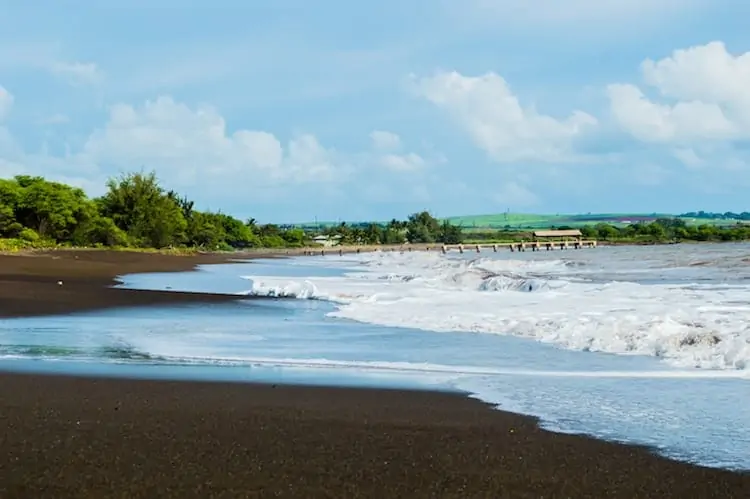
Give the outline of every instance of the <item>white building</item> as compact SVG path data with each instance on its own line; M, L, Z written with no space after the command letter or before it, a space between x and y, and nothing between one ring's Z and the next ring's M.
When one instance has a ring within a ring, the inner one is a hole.
M313 238L313 243L321 245L325 247L330 247L338 245L340 242L341 236L339 235L330 236L324 235L318 235Z

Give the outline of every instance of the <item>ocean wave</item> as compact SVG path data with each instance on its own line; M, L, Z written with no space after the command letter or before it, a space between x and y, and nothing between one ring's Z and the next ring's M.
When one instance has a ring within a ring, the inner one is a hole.
M493 366L452 364L429 362L342 360L326 358L261 357L240 355L192 354L155 354L146 352L126 343L90 349L49 346L7 346L0 350L0 357L27 357L43 356L48 360L82 360L86 359L119 363L142 363L175 366L193 366L200 365L222 367L260 367L335 370L344 370L357 372L390 373L425 376L432 382L457 380L467 376L502 376L544 378L598 378L647 379L745 379L750 377L750 372L721 370L710 371L689 369L681 370L646 370L642 371L620 370L555 370L512 368L498 368Z
M750 328L746 319L750 316L750 287L738 285L693 284L689 285L643 285L632 282L595 283L569 278L569 265L565 260L457 259L435 253L388 253L363 259L344 277L313 278L296 280L271 276L244 276L252 282L248 295L326 300L339 305L330 316L386 326L412 328L438 332L469 332L518 336L574 350L658 357L676 366L688 368L750 370Z
M0 358L19 358L53 360L97 360L153 362L165 359L160 357L141 351L130 345L120 343L120 344L92 347L59 346L55 345L0 345Z

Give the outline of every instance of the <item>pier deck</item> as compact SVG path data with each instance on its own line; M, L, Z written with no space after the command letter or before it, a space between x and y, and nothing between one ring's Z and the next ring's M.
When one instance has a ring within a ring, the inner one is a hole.
M426 244L380 245L354 246L340 246L315 249L308 249L303 251L303 255L317 255L355 253L376 251L401 252L424 251L438 251L445 253L456 251L460 253L489 251L496 252L502 249L512 252L565 250L572 249L593 248L597 247L597 240L576 240L572 241L535 241L481 244L454 244L446 245L438 243Z

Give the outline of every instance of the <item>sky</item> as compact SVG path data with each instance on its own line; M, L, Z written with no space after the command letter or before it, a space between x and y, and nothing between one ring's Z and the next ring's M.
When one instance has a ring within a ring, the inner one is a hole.
M163 186L195 199L196 207L276 223L322 220L388 220L426 209L437 216L522 212L536 213L750 211L750 75L750 2L739 0L256 0L252 1L90 0L0 0L0 177L33 174L83 187L91 197L103 194L106 180L128 172L155 171Z

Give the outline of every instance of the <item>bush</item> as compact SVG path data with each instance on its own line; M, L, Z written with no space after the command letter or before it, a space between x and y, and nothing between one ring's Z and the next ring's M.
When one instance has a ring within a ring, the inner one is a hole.
M18 238L24 241L32 243L36 243L41 239L39 234L35 230L28 228L24 228L19 231Z
M98 216L93 219L88 221L79 228L74 236L74 240L77 244L82 246L89 245L115 247L122 247L129 246L130 242L127 234L121 229L117 227L112 219L107 217Z

